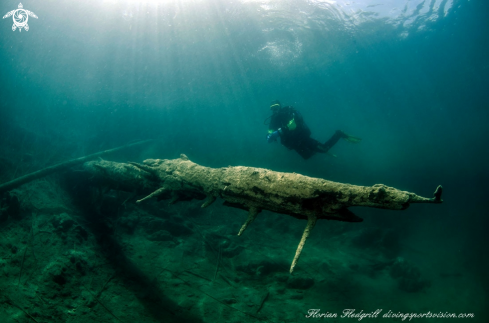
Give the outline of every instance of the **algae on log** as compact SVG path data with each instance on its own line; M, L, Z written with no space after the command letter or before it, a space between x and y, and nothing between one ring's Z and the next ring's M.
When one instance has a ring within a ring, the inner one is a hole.
M441 203L442 188L438 185L433 198L427 198L380 184L367 187L334 182L293 173L283 173L260 168L238 166L234 167L214 168L205 167L192 162L183 153L179 159L147 159L143 164L133 163L128 164L105 161L92 161L84 164L84 168L97 179L116 189L135 192L148 195L136 202L138 203L155 196L158 200L169 199L173 203L195 199L201 200L206 199L202 207L206 207L213 203L218 197L224 200L224 205L239 208L249 212L248 218L239 233L239 236L263 209L307 220L307 224L290 269L292 273L308 236L317 220L324 219L352 222L359 222L363 220L347 209L352 206L360 206L399 210L405 209L412 203Z

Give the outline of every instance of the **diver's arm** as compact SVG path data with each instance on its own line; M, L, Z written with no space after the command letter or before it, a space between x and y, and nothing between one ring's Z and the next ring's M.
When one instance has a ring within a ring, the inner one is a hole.
M267 136L267 142L270 143L276 141L280 136L282 132L280 126L280 120L278 115L273 115L269 125L269 128Z
M281 128L277 128L279 129L274 131L273 130L269 130L269 132L267 136L267 142L270 143L275 141L279 138L282 133L282 132Z
M293 114L295 121L297 125L301 125L305 122L304 121L302 114L298 111L294 109Z

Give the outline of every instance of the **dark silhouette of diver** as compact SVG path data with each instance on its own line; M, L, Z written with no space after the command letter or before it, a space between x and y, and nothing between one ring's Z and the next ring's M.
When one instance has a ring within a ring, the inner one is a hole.
M311 132L300 113L291 106L282 107L279 101L272 101L270 108L273 114L270 118L269 129L267 139L269 143L276 141L280 137L281 144L289 149L297 151L304 159L308 159L316 153L326 153L342 138L350 142L357 143L362 139L348 135L341 130L337 130L331 138L323 144L310 137Z

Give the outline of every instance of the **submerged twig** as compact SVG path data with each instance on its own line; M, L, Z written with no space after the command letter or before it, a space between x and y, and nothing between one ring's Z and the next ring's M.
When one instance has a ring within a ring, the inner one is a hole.
M214 282L216 279L219 271L222 255L222 247L221 244L219 247L219 251L217 261L216 269L213 280Z
M99 299L102 293L106 288L107 284L114 278L114 275L111 275L107 280L102 287L102 289L95 295L87 288L86 288L83 286L81 287L85 288L92 296L94 301L98 303L112 316L116 319L121 322L124 322L119 318L108 308L99 300L101 299Z
M15 303L9 298L7 297L6 301L5 301L6 303L19 309L20 310L36 323L39 323L36 319L21 307Z
M256 312L258 314L262 308L267 299L268 299L269 295L269 291L268 290L266 294L263 298Z

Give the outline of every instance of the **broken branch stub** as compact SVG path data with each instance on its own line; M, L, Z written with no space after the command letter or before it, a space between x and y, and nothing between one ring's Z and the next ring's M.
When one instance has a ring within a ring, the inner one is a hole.
M363 220L347 209L353 206L360 206L398 210L406 209L411 203L441 203L441 186L438 187L433 198L427 198L380 184L369 187L340 183L293 173L276 172L267 169L238 166L234 167L214 168L205 167L192 162L183 154L180 159L146 159L142 165L136 163L126 164L104 161L92 161L84 164L85 169L98 179L112 184L114 188L129 191L135 191L148 196L139 200L138 203L150 198L169 199L173 202L196 199L200 200L207 199L202 207L208 207L218 196L224 200L224 205L239 208L249 212L248 218L239 233L239 236L263 209L309 221L299 245L290 270L292 272L307 238L317 220L325 219L352 222L359 222Z

